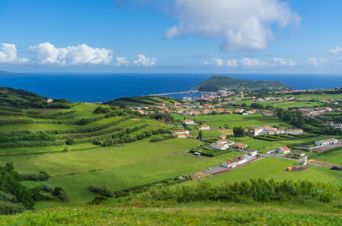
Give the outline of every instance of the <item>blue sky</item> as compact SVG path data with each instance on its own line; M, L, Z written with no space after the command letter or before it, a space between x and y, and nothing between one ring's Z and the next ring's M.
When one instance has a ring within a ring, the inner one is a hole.
M247 73L251 72L288 73L339 73L342 68L342 45L341 15L342 1L338 0L238 0L167 0L163 1L151 0L34 0L27 1L16 0L0 0L0 70L38 72L189 72L204 72Z

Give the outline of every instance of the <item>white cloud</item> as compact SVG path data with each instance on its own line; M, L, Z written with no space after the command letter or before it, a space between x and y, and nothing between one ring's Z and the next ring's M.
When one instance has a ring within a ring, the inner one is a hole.
M230 67L237 67L238 65L238 61L234 59L231 59L227 61L227 66Z
M211 58L204 61L203 64L206 65L214 67L225 67L223 66L232 67L237 67L238 65L238 61L234 59L227 60L220 58Z
M225 66L225 60L220 58L210 58L212 59L208 59L203 62L204 66L205 65L216 67L220 67Z
M58 48L48 42L46 42L29 48L36 54L36 58L39 63L46 64L72 65L89 64L107 64L111 63L112 59L112 50L103 48L94 48L89 46L85 44L81 44L76 46L68 46L64 48Z
M253 58L243 58L241 61L241 63L243 66L250 67L264 66L265 64L266 63L262 63L259 59Z
M342 54L342 47L335 47L337 48L330 49L329 52L330 54L337 55Z
M116 65L117 66L128 66L130 63L130 61L125 57L115 57Z
M309 64L316 67L323 67L328 66L330 62L329 61L328 59L322 58L318 58L312 57L308 59L308 64Z
M273 58L272 60L272 64L276 66L296 66L296 62L292 59L278 58Z
M231 59L227 60L220 58L210 58L204 61L203 64L206 65L216 67L222 67L224 66L233 68L234 67L242 66L243 67L266 67L281 66L285 66L292 67L297 65L295 61L292 59L280 58L280 57L269 59L261 60L257 58L247 58L247 57L239 60L235 59Z
M135 57L137 58L133 61L133 64L137 66L141 66L148 67L155 66L157 62L157 59L156 59L152 57L148 57L143 54L139 54Z
M17 55L17 51L16 46L15 44L6 43L2 43L1 45L0 43L0 63L14 63L18 61Z
M165 36L172 38L176 36L192 34L209 37L214 37L223 39L222 50L236 49L262 49L267 47L268 42L272 37L272 24L278 24L284 27L293 22L298 22L300 19L287 5L279 0L176 0L176 11L175 15L179 24L168 29Z

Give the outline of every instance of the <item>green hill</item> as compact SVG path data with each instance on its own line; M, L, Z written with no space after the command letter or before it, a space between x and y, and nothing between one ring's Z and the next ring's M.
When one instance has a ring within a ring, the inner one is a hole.
M0 87L0 107L2 108L6 107L11 108L61 108L67 108L68 106L68 102L64 100L58 100L48 101L48 99L49 98L43 97L34 93L23 90L17 89L8 88L4 87Z
M139 207L138 203L136 207L89 206L80 208L60 208L34 212L28 212L19 215L0 217L0 225L46 226L47 225L81 225L85 226L104 225L169 225L237 225L267 225L271 226L286 225L291 225L340 226L342 222L342 215L338 210L322 208L322 206L300 207L293 205L283 205L269 204L249 205L226 203L199 203L179 206L145 207Z
M259 89L281 89L286 87L287 86L280 82L270 81L249 80L245 80L239 79L229 77L221 76L214 76L199 84L197 88L200 91L217 91L223 89L235 89L239 90L244 89L250 89L254 90Z
M141 97L129 97L119 98L112 101L105 103L114 106L151 106L159 104L168 103L173 103L180 102L177 100L172 98L161 96L145 96Z
M296 163L284 159L266 158L228 173L205 179L213 188L199 186L200 189L185 188L175 189L184 193L167 190L175 185L190 185L197 184L197 180L190 180L189 176L199 173L222 162L239 157L242 153L235 150L210 158L192 156L188 151L203 144L200 140L192 139L175 139L169 132L177 128L177 124L168 124L146 115L142 117L124 106L151 105L162 103L174 103L174 99L159 97L121 98L112 106L101 104L60 102L62 105L52 107L46 98L26 91L2 88L2 100L0 104L0 166L4 167L0 172L0 210L6 213L26 212L11 216L0 216L0 225L108 225L112 224L135 225L182 225L186 224L201 225L297 225L341 225L341 205L339 199L331 201L320 187L310 186L296 198L306 204L282 201L290 194L286 193L276 197L282 200L250 200L246 197L236 200L221 197L229 190L220 185L227 182L231 183L260 178L271 179L281 182L285 180L298 181L308 180L337 186L341 186L340 173L326 168L311 166L306 171L290 173L284 169ZM220 125L218 116L209 115L207 124ZM264 122L262 116L254 117L251 125ZM222 115L224 121L234 122L227 115ZM251 116L238 118L237 124ZM160 194L170 194L165 201ZM253 148L259 141L251 140ZM264 198L268 196L266 192L260 192ZM17 189L12 189L8 184L14 184ZM180 197L186 197L192 200L180 200ZM259 144L265 148L266 141ZM295 194L299 190L290 188ZM316 196L310 196L310 192L315 192ZM13 163L14 171L11 166L6 163ZM17 192L18 188L26 192ZM161 190L160 185L167 185ZM163 193L156 193L155 188ZM27 194L24 198L20 194ZM13 104L18 102L24 105Z

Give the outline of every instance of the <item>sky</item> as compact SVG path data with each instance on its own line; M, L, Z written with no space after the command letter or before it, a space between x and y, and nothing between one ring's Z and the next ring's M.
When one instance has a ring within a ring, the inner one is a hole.
M342 13L342 1L338 0L216 0L29 0L0 0L0 71L27 72L90 72L113 73L130 72L185 73L190 72L217 73L340 73L342 68Z

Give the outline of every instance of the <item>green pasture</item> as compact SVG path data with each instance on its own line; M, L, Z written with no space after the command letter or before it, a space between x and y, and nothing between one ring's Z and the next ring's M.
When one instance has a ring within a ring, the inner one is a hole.
M225 114L211 115L189 116L189 117L182 115L177 115L173 115L175 119L183 120L185 118L191 118L198 122L209 125L213 129L218 129L228 127L228 128L241 127L239 126L246 128L258 126L263 126L268 125L275 126L282 126L287 127L287 124L275 118L269 118L265 117L260 114L248 115L246 116L238 114Z
M342 172L334 171L327 167L319 167L311 166L307 169L303 171L291 172L286 170L288 166L293 166L296 162L289 160L273 158L267 158L250 163L244 167L233 169L232 171L222 174L208 178L206 181L212 183L222 183L253 179L261 178L265 179L284 180L307 180L328 183L342 185Z
M118 190L153 182L182 175L188 175L216 165L223 161L236 157L236 153L229 153L212 158L200 157L196 157L188 153L190 149L201 144L199 141L188 139L173 139L161 142L153 143L146 140L125 145L81 151L70 151L70 152L30 155L0 157L0 163L13 162L15 167L19 172L32 173L36 173L42 170L50 174L53 177L47 182L41 184L49 184L55 186L61 186L71 195L71 202L66 205L72 205L84 203L91 200L93 196L86 188L91 185L108 186L114 190ZM37 206L53 205L50 201L49 203L41 203ZM33 186L40 184L35 182L29 182L28 185Z
M323 162L339 164L340 165L342 165L342 148L337 148L339 149L335 149L325 152L326 153L321 153L314 156L313 157L313 158Z

